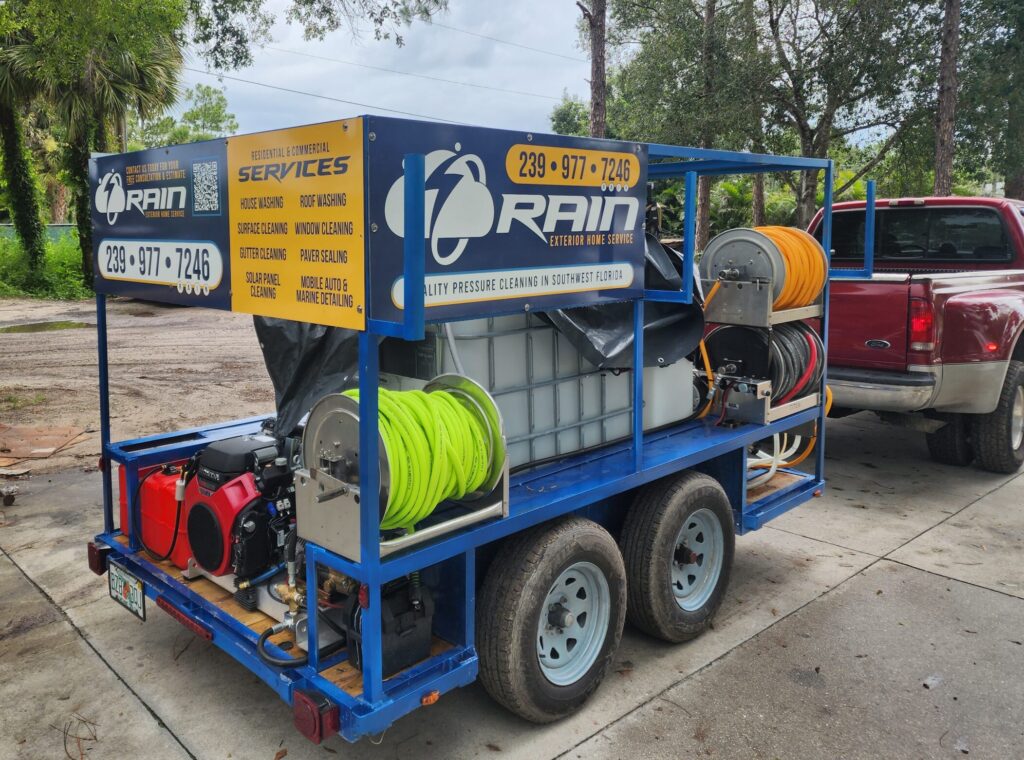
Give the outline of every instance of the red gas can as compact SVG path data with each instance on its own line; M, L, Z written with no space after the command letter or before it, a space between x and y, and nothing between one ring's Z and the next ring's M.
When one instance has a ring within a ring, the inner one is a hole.
M176 463L177 472L165 474L160 467L140 468L139 479L146 478L139 491L141 534L144 545L160 556L168 552L173 538L177 508L175 489L182 463ZM169 559L180 569L185 569L192 554L187 535L187 513L183 504L178 519L178 538L173 551ZM121 531L128 536L126 471L123 466L119 468Z

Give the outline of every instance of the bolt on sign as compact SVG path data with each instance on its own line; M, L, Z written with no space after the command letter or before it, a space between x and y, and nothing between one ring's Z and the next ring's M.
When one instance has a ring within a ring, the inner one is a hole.
M405 233L403 155L416 152L425 156L424 293L428 319L444 319L499 311L543 310L624 300L642 293L646 147L638 144L371 117L364 117L98 158L91 161L96 284L99 292L216 308L362 330L368 318L400 323L404 306L403 237Z

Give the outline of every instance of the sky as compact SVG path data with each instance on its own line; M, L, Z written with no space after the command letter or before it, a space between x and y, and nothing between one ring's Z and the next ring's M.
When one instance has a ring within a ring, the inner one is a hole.
M589 67L586 53L579 48L578 9L574 0L450 0L450 10L435 19L437 23L545 51L530 50L418 21L401 31L405 45L399 48L393 40L375 41L368 22L357 38L346 27L330 34L322 41L304 41L301 29L284 21L288 0L269 0L267 7L279 20L272 29L273 42L254 52L254 66L225 73L224 85L230 109L238 118L240 134L373 113L401 116L381 109L395 109L429 119L444 119L485 126L550 132L549 114L565 92L587 99ZM407 76L322 59L326 58L514 91L503 92ZM235 81L228 76L360 103L351 105ZM186 70L182 85L217 84L217 77ZM207 69L201 58L192 53L185 64L188 69Z

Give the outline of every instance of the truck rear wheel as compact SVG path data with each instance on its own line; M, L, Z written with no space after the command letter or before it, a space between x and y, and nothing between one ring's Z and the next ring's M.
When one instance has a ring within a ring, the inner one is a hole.
M480 680L490 696L513 713L536 723L549 723L577 711L596 689L609 669L624 627L626 600L626 578L622 558L612 536L603 528L587 518L572 517L537 527L509 539L499 551L487 573L477 608L477 646L480 662Z
M620 539L629 581L627 617L632 624L651 635L669 642L678 643L695 638L706 630L723 599L728 583L734 554L735 536L732 511L727 495L718 481L702 473L687 472L673 478L653 483L641 489L626 518Z
M965 466L970 464L974 459L975 454L969 438L970 426L964 416L960 414L949 414L945 425L936 432L926 434L926 440L930 456L934 461L945 464L957 466Z
M992 413L975 417L973 438L979 464L983 469L1000 473L1015 473L1024 461L1024 361L1010 360L997 407Z

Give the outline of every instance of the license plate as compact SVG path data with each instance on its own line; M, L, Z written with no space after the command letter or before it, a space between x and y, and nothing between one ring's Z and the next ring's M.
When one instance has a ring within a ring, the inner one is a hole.
M143 621L146 619L145 596L144 586L142 581L111 560L108 564L108 587L110 596Z

